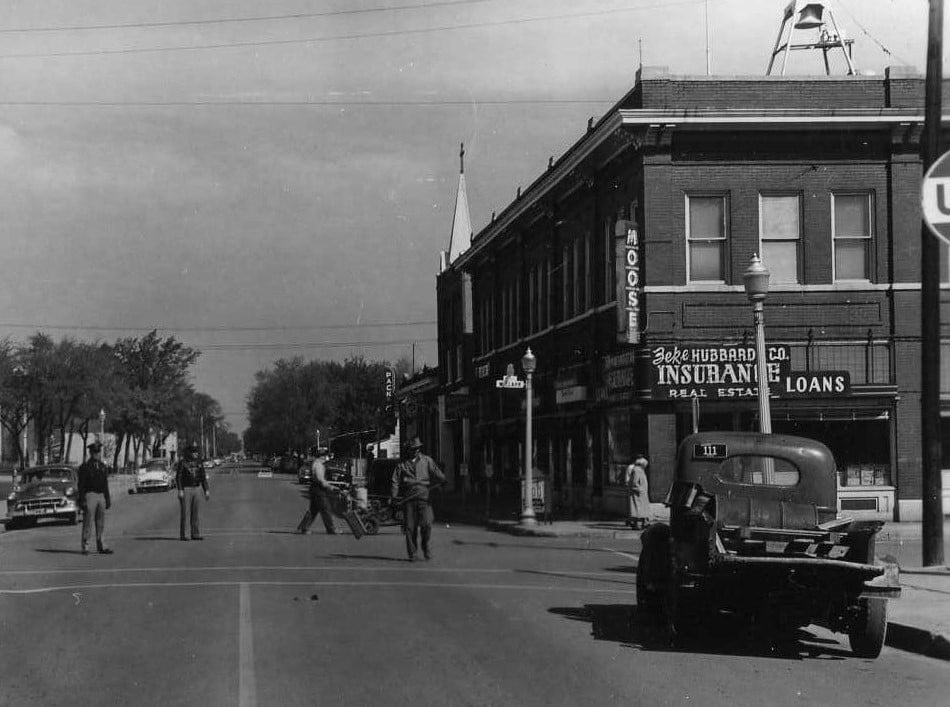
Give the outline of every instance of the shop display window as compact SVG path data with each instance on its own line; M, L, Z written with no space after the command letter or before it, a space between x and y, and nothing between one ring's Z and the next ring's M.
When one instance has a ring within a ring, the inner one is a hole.
M633 462L634 456L641 453L649 457L647 420L645 416L632 414L630 410L616 410L606 414L604 428L603 459L607 469L606 485L624 485L625 468Z
M817 440L829 447L835 459L838 472L838 486L843 487L889 486L893 484L890 461L890 421L885 419L864 420L806 420L776 421L773 425L774 431L797 435Z

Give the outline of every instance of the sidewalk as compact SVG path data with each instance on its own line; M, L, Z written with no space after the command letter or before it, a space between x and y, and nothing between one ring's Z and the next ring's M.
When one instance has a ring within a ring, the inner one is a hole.
M901 597L888 602L889 617L886 644L904 650L950 661L950 558L945 566L924 568L900 566ZM440 515L454 522L482 525L492 530L520 536L545 537L581 537L639 541L640 532L629 529L621 519L540 522L533 526L523 526L513 519L485 518L484 513L463 509L449 502L444 504ZM900 523L888 522L878 536L879 555L888 555L889 546L913 545L919 548L921 541L921 527L919 523ZM950 519L945 524L945 537L950 535ZM950 553L950 545L945 541L945 551Z

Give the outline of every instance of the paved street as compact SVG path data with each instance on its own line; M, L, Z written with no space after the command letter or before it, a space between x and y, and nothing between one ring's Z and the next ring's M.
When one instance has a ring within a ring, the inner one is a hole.
M635 609L634 572L638 547L636 540L514 537L467 526L436 526L435 559L428 563L405 563L401 536L394 526L358 541L348 534L299 536L292 531L305 507L300 488L288 477L263 478L226 469L212 476L212 500L204 509L204 542L179 542L175 493L128 495L119 487L108 520L108 541L115 555L79 555L79 527L52 525L0 534L0 661L4 667L0 705L305 705L430 704L507 705L712 704L943 705L950 681L946 663L889 648L875 661L855 659L842 638L811 627L794 646L777 652L728 629L687 648L671 650L659 632L639 623Z

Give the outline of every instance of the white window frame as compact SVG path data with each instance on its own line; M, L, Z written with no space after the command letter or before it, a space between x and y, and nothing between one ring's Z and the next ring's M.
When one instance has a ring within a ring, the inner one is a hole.
M801 192L759 192L759 248L758 253L764 265L769 266L764 254L764 246L765 242L785 243L795 241L795 280L778 281L773 278L773 282L787 284L801 284L803 276L802 268L803 218ZM764 216L763 202L764 198L775 197L796 198L798 208L798 232L794 239L787 237L769 237L763 232Z
M729 244L729 203L728 194L724 193L699 193L685 194L685 228L686 234L685 247L687 283L694 284L725 284L727 280L729 258L727 251ZM690 199L720 199L723 206L722 238L691 238ZM691 242L703 243L712 242L722 242L722 249L720 266L721 270L721 279L705 280L694 279L691 272Z
M874 195L873 191L867 190L844 190L831 193L832 266L832 282L870 282L873 269L873 249L876 227ZM864 236L843 236L839 237L836 233L836 200L841 197L855 197L860 196L865 197L868 210L868 234ZM862 278L839 278L837 272L837 243L839 241L853 241L862 240L866 242L865 261L866 276Z

